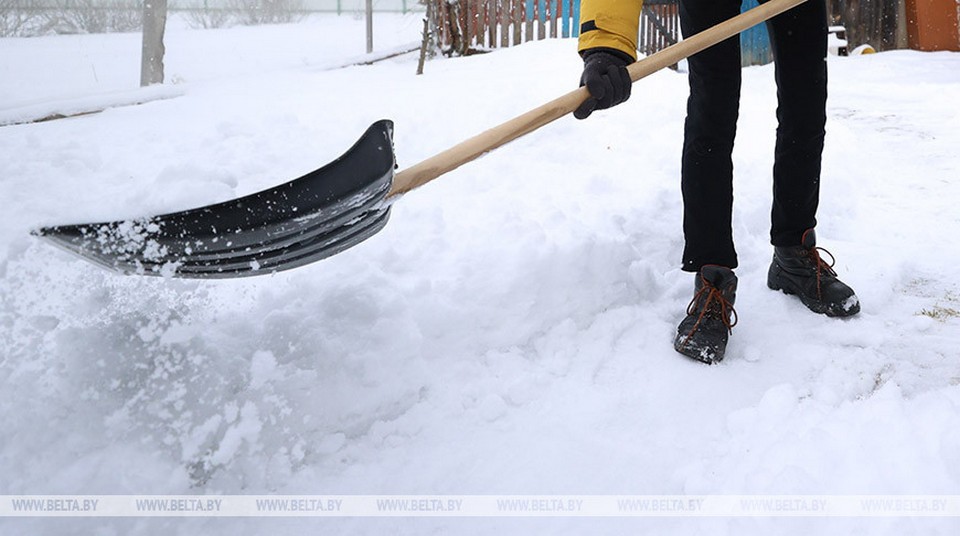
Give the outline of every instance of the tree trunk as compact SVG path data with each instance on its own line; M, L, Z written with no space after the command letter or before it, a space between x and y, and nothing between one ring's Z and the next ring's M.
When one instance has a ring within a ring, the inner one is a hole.
M140 85L145 86L162 83L164 78L163 58L165 51L163 40L167 15L167 0L147 0L144 4L142 42L141 77Z
M432 11L433 3L429 2L426 7L426 11L424 19L423 32L419 58L416 74L419 75L423 74L423 70L432 35L431 36L430 26L432 22L433 15Z
M366 31L366 52L369 54L373 52L373 0L366 0L365 5Z

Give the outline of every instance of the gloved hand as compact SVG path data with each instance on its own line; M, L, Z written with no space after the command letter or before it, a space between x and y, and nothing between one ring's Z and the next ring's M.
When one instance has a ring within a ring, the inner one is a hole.
M584 56L584 69L581 77L580 86L586 86L591 96L582 103L574 112L574 116L578 119L585 119L595 110L610 108L627 100L630 96L632 84L625 66L632 62L632 58L619 51L607 49L587 50Z

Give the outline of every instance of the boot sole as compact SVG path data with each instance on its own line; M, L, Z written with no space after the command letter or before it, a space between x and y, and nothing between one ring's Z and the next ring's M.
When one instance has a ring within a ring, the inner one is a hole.
M775 291L782 291L784 294L797 296L806 307L817 314L823 314L829 317L840 318L856 315L860 310L859 302L847 309L841 306L833 307L808 298L804 295L787 281L782 280L780 276L783 270L773 264L770 270L767 283L768 288Z

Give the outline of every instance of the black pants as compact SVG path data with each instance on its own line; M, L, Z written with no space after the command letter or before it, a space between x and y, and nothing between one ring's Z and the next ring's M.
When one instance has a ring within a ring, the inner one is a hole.
M824 0L811 0L767 22L774 57L778 103L771 228L771 243L777 246L799 245L804 231L817 225L815 217L819 199L819 179L824 136L827 74L826 69L827 18ZM739 37L734 37L689 58L689 95L683 149L681 186L684 204L684 237L683 270L696 272L704 264L716 264L734 268L738 264L732 237L733 168L731 155L735 137L740 95L741 75ZM737 15L740 10L741 0L680 0L681 30L687 37Z

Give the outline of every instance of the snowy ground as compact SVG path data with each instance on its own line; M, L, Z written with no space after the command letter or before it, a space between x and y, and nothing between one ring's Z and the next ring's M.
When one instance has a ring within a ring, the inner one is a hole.
M244 280L196 282L114 276L36 241L28 232L41 225L142 216L225 200L277 184L334 159L376 118L395 120L398 161L402 168L575 87L580 67L573 40L552 40L462 59L432 61L418 78L414 54L365 67L329 69L363 53L362 21L322 16L300 26L201 31L171 30L167 74L182 96L75 118L0 129L0 494L960 494L960 211L960 106L960 54L903 52L830 59L831 95L818 236L862 301L863 313L845 322L812 315L797 301L765 288L775 100L771 66L746 69L737 151L735 233L740 255L739 321L722 365L708 367L681 357L671 349L672 335L691 294L692 278L678 269L681 249L679 161L686 80L668 70L639 83L630 103L582 122L565 118L401 199L383 233L344 254L291 272ZM663 534L958 534L957 518L568 520L474 519L198 520L0 520L1 533L201 534L324 531L355 534L647 532ZM137 35L0 39L0 112L133 89L136 83ZM381 17L383 49L417 40L419 17Z

